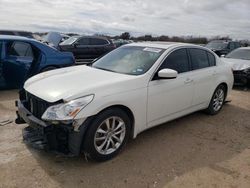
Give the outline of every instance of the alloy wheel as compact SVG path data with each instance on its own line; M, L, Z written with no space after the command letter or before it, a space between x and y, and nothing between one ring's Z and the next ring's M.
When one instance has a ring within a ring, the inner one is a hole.
M107 155L112 153L114 152L120 147L124 140L126 132L126 128L125 123L121 118L116 116L112 116L104 120L97 129L95 135L94 140L94 144L95 148L99 153L103 155Z

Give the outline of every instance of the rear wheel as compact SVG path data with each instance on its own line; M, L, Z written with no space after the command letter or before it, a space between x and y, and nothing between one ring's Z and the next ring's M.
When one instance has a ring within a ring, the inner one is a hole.
M206 110L207 113L213 115L217 114L222 108L223 105L225 100L226 94L226 87L223 85L219 85L216 89L210 102L209 106Z
M83 149L86 157L98 161L103 161L111 159L119 153L128 140L131 127L131 122L128 116L125 112L118 108L112 108L100 113L95 119L89 128L87 132L83 143L84 147Z

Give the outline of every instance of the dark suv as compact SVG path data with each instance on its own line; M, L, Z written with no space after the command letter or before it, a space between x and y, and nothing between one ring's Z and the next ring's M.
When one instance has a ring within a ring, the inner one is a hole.
M68 51L73 53L75 57L78 61L82 59L86 61L90 61L95 59L115 49L115 46L112 41L104 37L88 36L75 36L70 38L59 44L59 49L62 51Z
M241 47L240 43L235 41L218 40L214 40L210 42L204 47L206 47L210 49L215 52L218 56L225 55L237 48Z

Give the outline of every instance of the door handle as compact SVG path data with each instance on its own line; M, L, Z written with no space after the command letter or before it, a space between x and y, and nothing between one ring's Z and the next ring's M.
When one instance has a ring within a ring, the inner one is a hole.
M194 81L192 79L188 78L183 82L186 84L192 83Z

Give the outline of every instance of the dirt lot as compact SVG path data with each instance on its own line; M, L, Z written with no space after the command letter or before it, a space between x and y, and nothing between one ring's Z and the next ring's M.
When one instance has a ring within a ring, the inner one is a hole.
M238 89L231 93L229 98L233 101L225 105L221 113L215 116L208 116L201 112L193 114L149 130L139 135L136 140L131 141L120 155L113 160L103 163L86 162L83 157L75 158L69 158L28 148L22 143L21 130L25 125L17 125L13 123L4 126L0 126L0 188L15 187L21 188L26 187L119 187L227 187L250 187L250 91L245 91ZM0 119L9 119L14 120L15 116L15 112L14 101L17 97L17 91L0 91Z

